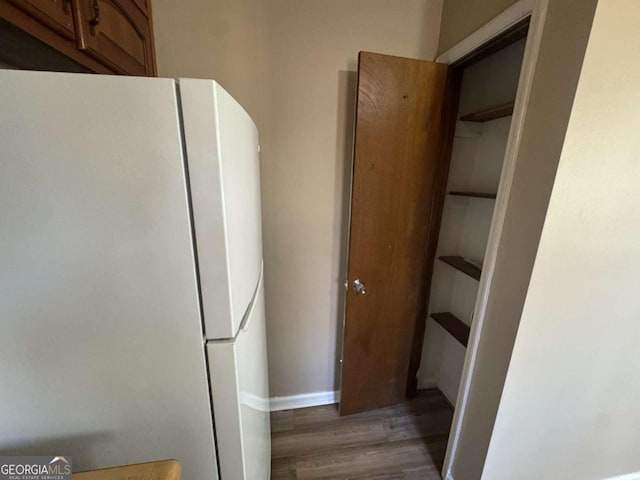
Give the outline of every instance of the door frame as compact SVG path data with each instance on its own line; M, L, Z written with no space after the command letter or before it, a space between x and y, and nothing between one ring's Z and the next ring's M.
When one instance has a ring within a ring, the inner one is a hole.
M514 109L505 154L483 265L483 272L476 299L464 365L445 457L443 465L442 476L445 480L454 480L451 470L455 459L465 416L471 383L474 376L480 338L482 334L489 296L491 292L499 245L501 240L507 208L522 138L522 134L533 83L549 0L520 0L437 58L436 62L448 63L453 67L458 66L493 43L497 42L500 37L526 19L530 18L524 56L520 74Z

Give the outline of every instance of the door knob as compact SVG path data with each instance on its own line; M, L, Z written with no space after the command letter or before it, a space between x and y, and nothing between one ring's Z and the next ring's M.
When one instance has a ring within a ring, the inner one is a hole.
M359 294L362 295L366 294L366 286L362 283L360 279L357 279L353 281L353 285L352 286L354 291Z

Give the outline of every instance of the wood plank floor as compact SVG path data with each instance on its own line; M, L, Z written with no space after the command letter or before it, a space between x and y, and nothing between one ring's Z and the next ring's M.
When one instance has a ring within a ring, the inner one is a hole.
M453 410L443 395L437 389L419 392L416 398L399 405L344 417L338 416L337 405L331 405L271 413L272 431L272 480L296 479L301 480L375 480L439 480L453 414Z

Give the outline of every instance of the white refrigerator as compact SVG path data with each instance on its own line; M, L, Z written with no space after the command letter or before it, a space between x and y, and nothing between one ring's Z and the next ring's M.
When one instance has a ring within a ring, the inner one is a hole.
M181 461L184 480L257 480L270 478L270 435L263 279L258 132L250 117L230 95L213 81L123 77L0 70L0 455L18 454L67 455L73 457L74 471L171 458Z

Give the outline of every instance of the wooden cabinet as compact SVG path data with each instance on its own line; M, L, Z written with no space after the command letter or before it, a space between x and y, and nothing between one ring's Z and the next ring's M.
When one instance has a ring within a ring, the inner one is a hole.
M155 64L151 26L149 19L142 8L146 2L142 0L75 0L77 38L79 48L119 73L131 75L146 75L151 76L155 74Z
M0 0L0 58L21 68L73 71L87 71L144 76L155 76L156 72L150 0ZM68 68L69 62L73 62L79 68Z
M150 1L152 0L134 0L135 4L143 11L147 13L151 12L150 11Z
M18 7L48 28L50 28L66 38L75 39L75 32L71 6L71 0L11 0L11 3Z

